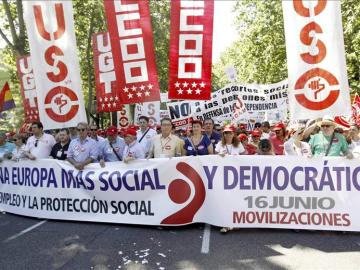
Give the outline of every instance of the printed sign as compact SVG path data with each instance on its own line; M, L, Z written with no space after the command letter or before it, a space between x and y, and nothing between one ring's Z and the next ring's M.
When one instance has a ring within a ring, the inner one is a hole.
M20 82L21 93L23 101L24 112L25 116L25 123L31 123L35 121L39 121L39 116L35 80L30 56L25 56L23 57L19 57L16 62L17 66L18 74Z
M169 67L169 99L174 99L181 100L185 99L200 100L209 100L211 92L211 77L212 55L212 40L213 26L214 4L214 0L201 1L171 1L171 21L170 44Z
M298 229L352 231L360 231L360 215L357 207L360 203L360 169L358 161L342 158L307 158L296 156L271 157L265 156L225 156L213 155L209 156L184 157L167 159L138 160L125 164L121 162L108 162L105 168L101 168L99 164L90 164L81 172L77 171L67 162L52 160L26 161L18 162L4 161L0 166L0 210L21 215L50 219L153 225L180 225L192 223L206 223L221 227Z
M153 38L148 0L123 1L117 0L104 0L104 4L111 44L115 69L117 84L120 90L120 100L122 104L130 104L160 100L160 91L158 81L153 44Z
M96 86L97 108L97 112L109 112L120 111L122 108L122 104L120 104L120 95L119 90L117 86L112 53L111 46L109 38L109 35L106 31L101 33L97 33L93 35L93 48L94 62L95 78Z
M340 7L340 1L330 1L326 0L318 1L301 1L293 0L291 1L282 1L284 17L289 83L290 114L292 120L303 119L316 118L327 115L333 116L350 114L350 102L345 57L344 42L342 26L342 19Z
M24 18L26 23L34 73L40 119L44 126L44 129L57 129L63 127L71 127L76 126L78 122L86 122L86 117L83 96L81 88L80 69L77 55L72 3L71 1L24 1Z

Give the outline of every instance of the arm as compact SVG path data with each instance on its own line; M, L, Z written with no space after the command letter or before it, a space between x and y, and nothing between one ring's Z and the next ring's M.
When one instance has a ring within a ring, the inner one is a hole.
M207 147L209 155L215 154L214 153L213 145L211 144L209 145L207 146L209 147Z

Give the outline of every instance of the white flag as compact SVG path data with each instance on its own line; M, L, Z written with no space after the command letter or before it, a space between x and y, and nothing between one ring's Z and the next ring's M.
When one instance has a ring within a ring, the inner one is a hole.
M340 1L304 1L282 1L283 8L287 54L289 89L289 98L291 119L304 119L321 117L325 115L330 115L334 116L346 114L350 112L350 102L346 66L340 6Z
M72 1L23 1L24 9L24 16L27 28L37 91L38 103L40 119L44 126L44 129L53 129L76 126L79 121L86 121L86 117L82 91L81 88L80 69L76 49L76 43L73 16Z

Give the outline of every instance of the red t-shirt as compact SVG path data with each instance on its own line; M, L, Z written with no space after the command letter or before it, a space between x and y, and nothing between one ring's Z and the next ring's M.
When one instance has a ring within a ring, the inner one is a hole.
M286 141L278 139L276 135L274 135L270 137L270 142L272 143L273 151L275 154L276 155L284 155L284 142Z
M248 155L254 155L256 153L257 147L251 144L246 144L245 146L244 144L244 148L246 149Z

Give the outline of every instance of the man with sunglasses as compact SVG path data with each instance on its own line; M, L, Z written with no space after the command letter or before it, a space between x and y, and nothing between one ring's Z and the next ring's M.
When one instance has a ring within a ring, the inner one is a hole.
M106 140L104 139L106 138L104 138L100 136L98 136L98 129L97 125L93 123L93 124L90 125L90 137L97 142L101 143Z
M43 132L43 124L40 122L33 122L31 126L31 129L33 134L32 136L28 138L25 148L25 155L31 160L47 158L49 157L52 149L56 142L55 138L51 135Z
M80 122L77 126L77 130L79 135L79 137L71 141L68 150L67 156L67 160L79 171L83 170L85 166L97 160L98 154L97 145L96 141L89 137L88 136L88 124L84 122Z
M313 156L317 157L322 156L345 156L348 158L352 158L352 153L349 151L347 142L345 138L342 134L335 132L336 125L332 118L326 115L319 123L321 130L318 134L312 136L309 142Z

